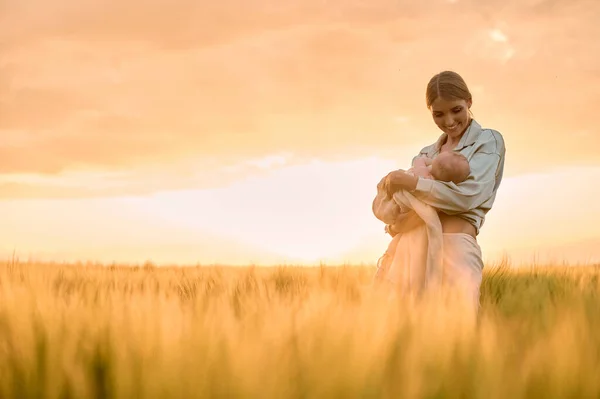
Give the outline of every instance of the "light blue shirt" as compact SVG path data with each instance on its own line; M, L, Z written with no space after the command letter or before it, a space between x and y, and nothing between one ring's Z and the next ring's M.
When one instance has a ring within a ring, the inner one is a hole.
M458 152L465 156L469 162L471 172L466 180L458 184L427 179L419 177L416 189L412 192L415 197L444 213L461 217L474 225L478 234L485 220L485 216L492 206L495 200L497 190L501 182L503 175L505 155L505 146L503 137L499 132L491 129L484 129L473 119L470 125L453 151ZM435 143L423 148L417 156L413 158L413 165L415 159L420 156L426 156L432 159L439 155L442 144L446 141L446 132Z

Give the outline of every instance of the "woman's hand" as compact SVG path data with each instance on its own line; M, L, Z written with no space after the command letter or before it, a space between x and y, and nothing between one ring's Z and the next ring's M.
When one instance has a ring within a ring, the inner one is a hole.
M385 179L385 183L384 187L386 187L388 192L395 192L401 189L403 189L411 191L415 189L418 181L418 177L410 175L403 170L399 169L400 170L393 171L388 174Z

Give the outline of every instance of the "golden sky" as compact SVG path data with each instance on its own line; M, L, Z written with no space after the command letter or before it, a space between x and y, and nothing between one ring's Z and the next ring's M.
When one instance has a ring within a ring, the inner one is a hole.
M388 170L407 166L415 153L440 135L425 106L424 91L429 78L441 70L452 69L464 76L474 96L474 116L483 125L503 133L507 148L505 179L479 238L485 255L551 253L571 259L599 256L600 142L595 106L600 103L600 2L593 0L470 0L374 1L310 0L279 2L271 0L208 1L124 0L0 0L0 221L0 256L16 250L24 257L144 261L255 263L325 260L369 263L381 253L387 240L369 208L377 182Z

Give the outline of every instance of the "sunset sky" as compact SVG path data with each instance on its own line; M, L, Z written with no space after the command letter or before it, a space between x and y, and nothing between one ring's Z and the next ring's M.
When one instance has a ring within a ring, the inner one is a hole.
M287 1L261 0L52 0L0 0L0 257L9 258L14 251L23 259L196 263L255 264L329 262L374 263L390 240L370 209L379 179L392 169L409 167L412 156L440 135L425 105L425 88L430 77L445 69L461 73L472 91L474 116L481 125L502 132L507 148L504 180L478 239L487 261L508 254L512 259L551 258L575 262L600 261L600 19L599 0L309 0Z

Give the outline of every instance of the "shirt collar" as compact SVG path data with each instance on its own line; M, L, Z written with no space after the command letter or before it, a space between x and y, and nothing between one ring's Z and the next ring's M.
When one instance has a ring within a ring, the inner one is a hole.
M455 151L459 151L468 146L473 145L476 141L482 129L478 122L471 118L471 122L468 128L461 138L458 144L454 149ZM435 147L436 152L439 152L443 143L446 141L447 134L443 133L436 142Z

